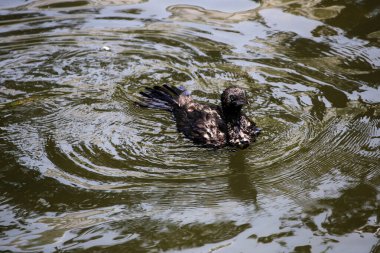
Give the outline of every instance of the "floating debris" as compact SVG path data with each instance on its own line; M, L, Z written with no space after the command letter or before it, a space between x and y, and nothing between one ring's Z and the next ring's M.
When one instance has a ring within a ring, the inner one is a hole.
M104 46L103 45L102 50L109 51L110 51L110 47L106 46Z

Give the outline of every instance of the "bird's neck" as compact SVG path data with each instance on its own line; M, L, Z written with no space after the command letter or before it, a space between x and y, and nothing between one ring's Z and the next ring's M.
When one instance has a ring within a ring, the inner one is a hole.
M223 115L227 123L228 122L233 123L239 121L242 113L241 111L241 107L237 108L238 107L222 107Z

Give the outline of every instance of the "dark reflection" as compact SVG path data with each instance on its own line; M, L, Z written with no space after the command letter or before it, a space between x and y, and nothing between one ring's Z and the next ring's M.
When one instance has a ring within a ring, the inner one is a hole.
M57 84L47 81L40 80L34 81L23 81L5 80L2 84L5 88L12 89L29 93L30 94L34 92L38 92L52 89L52 87L56 87L58 85ZM48 75L48 73L45 74Z
M300 38L296 37L298 38L290 38L289 45L289 46L292 50L292 53L297 57L308 57L312 58L313 57L317 58L318 57L322 57L328 54L331 49L331 48L328 43L317 42L313 40L305 38Z
M341 91L331 86L328 86L327 85L319 87L319 89L323 94L328 101L335 107L340 108L346 107L348 102L348 99L344 92Z
M248 169L246 158L246 151L240 150L239 151L231 152L229 163L230 174L228 179L228 183L231 195L235 197L244 201L251 201L256 204L257 198L257 191L254 184L254 180L251 176Z
M375 245L373 246L370 252L371 253L380 253L380 241Z
M334 36L338 35L337 31L333 29L333 28L326 25L321 25L317 27L310 33L312 33L314 37Z
M367 106L365 111L362 112L357 114L353 119L353 121L361 120L367 118L372 118L378 120L380 120L380 115L377 115L376 112L375 108L371 106Z
M258 237L257 240L258 242L263 243L271 243L275 240L277 240L284 237L289 237L294 236L294 232L292 231L288 231L286 232L281 232L276 234L272 234L268 236Z
M376 88L377 88L377 83L379 79L378 78L380 75L380 70L378 69L374 69L374 70L364 72L366 73L362 73L354 74L353 72L352 76L357 79L360 80L367 82L369 86Z
M364 183L362 183L355 187L343 191L341 196L335 199L327 199L320 202L331 207L332 212L321 225L331 234L336 234L341 235L352 232L367 224L368 218L374 215L378 215L379 209L377 198L377 191L374 187Z
M310 253L312 252L312 248L311 245L305 245L301 246L296 246L292 252L293 253Z
M326 20L327 23L342 28L347 31L350 35L357 36L365 36L372 32L378 31L380 28L380 6L378 0L344 0L332 1L324 0L320 5L327 6L332 4L337 5L344 6L344 9L334 18Z
M106 233L99 233L99 231L119 231L113 238L105 238L114 242L121 241L128 241L114 246L107 247L107 251L114 252L164 252L169 250L173 250L177 251L189 248L200 247L210 243L218 243L232 238L249 228L250 224L237 225L229 221L207 224L193 224L179 225L175 223L163 222L154 220L147 218L114 222L101 225L80 230L74 238L66 242L62 250L69 248L75 244L89 242L87 245L96 244L96 241L104 236L97 237L98 234L102 234L106 237ZM83 252L92 252L103 249L95 246L82 251Z
M312 98L311 96L312 106L312 107L310 111L311 115L312 115L321 121L323 120L324 116L326 113L326 107L322 100L322 98L318 96L313 96Z
M87 1L70 1L64 2L64 1L62 2L52 3L47 5L43 5L38 8L44 9L55 8L68 8L84 6L89 4L89 2Z
M6 37L13 36L27 35L40 34L50 32L56 29L64 28L68 28L70 26L54 26L50 27L46 27L42 28L30 29L14 30L9 32L4 32L0 33L0 36ZM40 37L38 40L42 41L42 39Z
M7 25L16 24L22 22L26 19L33 18L42 17L46 16L45 15L41 13L31 12L21 12L19 13L12 13L0 14L0 17L1 25Z
M141 14L143 11L143 9L135 8L129 8L127 9L119 11L122 13L137 15Z
M73 9L60 11L60 13L65 14L100 14L100 9L96 8L82 8L78 9Z

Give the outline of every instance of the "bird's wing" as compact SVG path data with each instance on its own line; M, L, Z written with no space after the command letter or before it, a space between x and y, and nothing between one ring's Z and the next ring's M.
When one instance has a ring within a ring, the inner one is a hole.
M183 133L186 137L191 139L195 142L207 146L218 147L226 145L226 137L225 132L223 128L223 120L219 112L216 108L206 105L198 104L200 103L191 102L182 107L178 108L174 114L176 119L177 125L178 130Z

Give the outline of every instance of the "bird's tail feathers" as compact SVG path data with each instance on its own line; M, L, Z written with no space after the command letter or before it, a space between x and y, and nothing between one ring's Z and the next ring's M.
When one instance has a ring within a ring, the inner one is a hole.
M178 97L183 94L184 95L188 95L188 92L182 87L178 88L174 86L165 84L161 86L155 86L152 88L148 87L144 89L146 90L139 93L144 97L141 101L135 103L142 107L161 109L169 111L172 111L173 107L178 103Z

